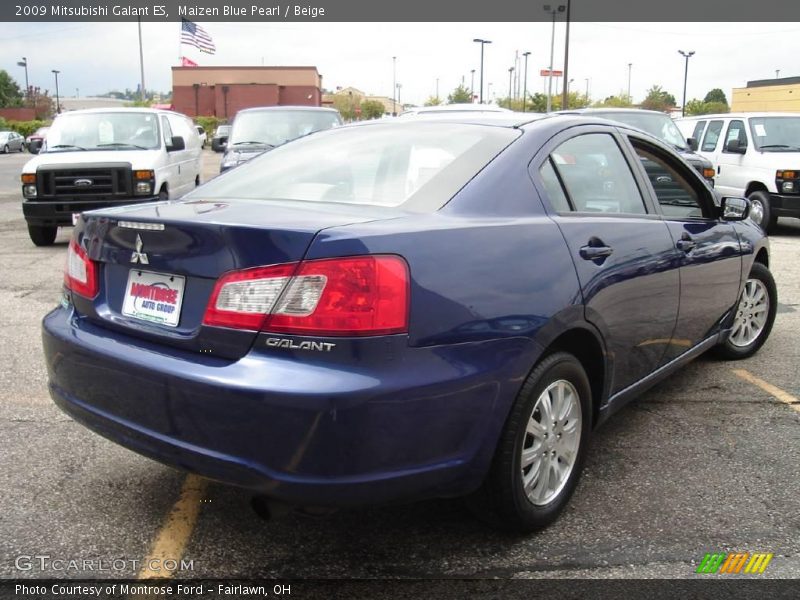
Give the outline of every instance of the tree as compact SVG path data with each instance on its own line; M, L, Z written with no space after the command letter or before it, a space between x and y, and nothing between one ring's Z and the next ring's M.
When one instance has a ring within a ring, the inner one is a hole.
M15 80L4 70L0 70L0 108L11 107L18 107L22 106L23 94Z
M431 96L425 101L424 106L436 106L441 105L441 101L438 97L434 96Z
M589 104L589 100L585 95L576 91L568 92L567 109L573 109L587 107ZM553 96L551 109L554 111L558 110L562 110L562 95ZM545 97L545 110L546 108L546 95Z
M472 97L470 91L462 84L455 88L449 96L447 100L448 104L468 103L472 103Z
M676 102L674 96L670 94L659 85L653 85L648 91L645 100L641 103L641 108L651 110L666 112L675 106Z
M335 94L333 98L333 104L345 121L354 121L357 117L357 109L360 108L360 103L361 97L350 94Z
M703 101L706 103L714 102L723 104L728 105L727 99L725 93L719 88L714 88L707 93Z
M694 99L686 103L685 111L686 115L692 116L699 115L725 113L729 112L729 108L727 104L715 101L709 102L700 101L699 99Z
M611 107L624 108L633 106L630 96L623 92L620 92L619 94L607 97L604 100L595 102L594 107Z
M361 112L361 119L368 120L382 117L386 111L385 107L381 102L374 100L365 100L360 104Z

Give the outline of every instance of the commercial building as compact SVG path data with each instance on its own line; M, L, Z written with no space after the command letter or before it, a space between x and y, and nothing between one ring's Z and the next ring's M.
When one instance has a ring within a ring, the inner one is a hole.
M733 88L731 108L731 112L756 112L773 111L800 112L800 77L788 77L784 78L748 81L746 88Z
M172 101L174 109L189 116L215 116L223 119L232 118L238 110L259 106L294 105L321 106L322 77L314 66L284 67L269 66L259 67L172 67L173 96Z

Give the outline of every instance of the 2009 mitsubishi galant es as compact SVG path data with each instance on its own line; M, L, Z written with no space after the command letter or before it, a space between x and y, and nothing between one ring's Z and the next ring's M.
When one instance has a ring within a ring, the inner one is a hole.
M83 215L69 244L63 304L44 318L43 333L51 396L64 411L101 435L154 459L288 503L321 508L465 494L478 513L506 529L533 530L553 522L574 491L594 428L634 396L710 348L729 358L749 357L767 340L778 304L764 232L747 218L747 199L715 197L699 175L668 147L641 131L592 117L511 114L377 122L320 132L278 148L198 188L182 200L92 211Z

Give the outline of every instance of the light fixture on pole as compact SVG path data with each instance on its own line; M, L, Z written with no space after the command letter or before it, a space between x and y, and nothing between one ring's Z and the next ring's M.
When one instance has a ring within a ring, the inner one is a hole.
M527 98L527 86L528 64L528 56L532 53L529 51L523 52L524 62L524 72L523 95L523 112L526 112Z
M483 104L483 87L484 65L484 45L493 43L489 40L487 40L476 38L472 41L481 44L481 51L480 74L480 82L479 103Z
M570 0L567 0L566 7L566 26L565 39L564 62L563 76L565 82L568 82L568 73L569 51L570 18ZM568 98L567 93L568 83L565 83L562 99L562 109L568 108Z
M60 114L61 110L60 109L60 101L59 94L58 79L58 75L61 71L53 69L52 72L55 76L55 80L56 102L56 114Z
M548 90L546 111L550 112L552 108L552 86L553 68L554 46L555 25L556 15L559 12L563 12L566 8L565 4L554 7L548 4L543 6L544 11L550 13L552 17L551 46L548 82Z
M685 116L686 94L687 90L688 72L688 66L689 58L695 54L695 51L691 51L685 52L681 50L678 50L679 54L681 54L685 59L684 89L683 91L682 116Z

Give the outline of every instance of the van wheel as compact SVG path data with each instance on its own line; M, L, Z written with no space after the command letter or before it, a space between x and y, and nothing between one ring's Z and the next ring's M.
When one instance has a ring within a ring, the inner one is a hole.
M759 225L768 233L775 225L777 221L777 217L772 215L770 205L770 201L768 193L760 190L751 193L748 197L751 203L750 218Z
M754 263L743 290L734 317L734 321L731 332L726 340L716 347L716 353L724 358L733 360L747 358L756 353L765 342L769 335L773 326L776 314L778 300L776 287L773 276L767 267L760 263Z
M201 186L200 185L200 177L198 174L195 179L195 187Z
M160 201L165 201L169 199L169 194L167 189L163 187L159 190L158 199Z
M51 246L55 241L58 228L53 226L40 226L28 225L28 229L30 238L36 246Z
M554 522L567 503L577 484L587 450L591 427L591 393L588 377L580 362L571 354L559 352L544 358L528 376L512 408L498 443L491 468L481 488L467 499L468 506L480 518L499 528L520 532L528 532L544 528Z

